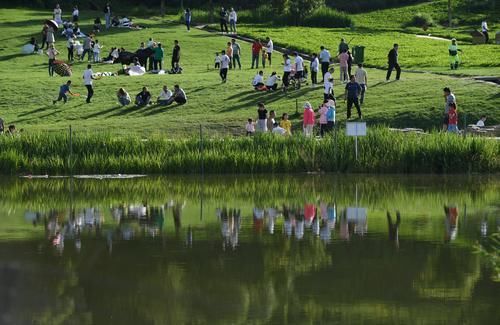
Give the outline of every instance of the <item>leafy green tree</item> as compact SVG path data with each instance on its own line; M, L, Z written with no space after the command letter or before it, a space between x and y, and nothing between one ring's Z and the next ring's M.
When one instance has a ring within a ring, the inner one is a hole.
M325 4L324 0L287 0L287 7L289 14L293 16L295 20L295 24L298 25L309 15L316 9L324 5Z

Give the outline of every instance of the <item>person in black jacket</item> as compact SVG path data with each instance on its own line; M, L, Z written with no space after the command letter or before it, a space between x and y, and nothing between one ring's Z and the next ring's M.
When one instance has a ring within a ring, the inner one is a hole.
M227 11L223 6L220 11L220 25L221 33L224 33L228 34L228 30L227 21L228 15Z
M388 82L389 80L392 72L395 67L397 73L396 77L396 81L400 79L401 71L401 69L398 62L398 44L394 44L393 49L390 50L388 56L388 69L386 79Z

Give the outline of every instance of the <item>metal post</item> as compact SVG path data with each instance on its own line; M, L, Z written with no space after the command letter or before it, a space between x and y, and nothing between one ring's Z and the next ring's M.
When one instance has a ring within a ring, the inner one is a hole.
M70 124L69 129L69 156L68 161L70 172L71 177L73 175L72 170L72 127Z
M358 160L358 138L359 137L355 136L355 156L357 162Z
M296 100L296 114L300 113L298 111L298 97Z

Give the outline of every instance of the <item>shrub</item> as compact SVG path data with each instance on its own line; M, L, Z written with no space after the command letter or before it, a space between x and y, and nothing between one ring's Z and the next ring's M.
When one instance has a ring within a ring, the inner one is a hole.
M416 27L425 28L433 26L434 24L433 18L427 13L416 13L406 25L408 27Z
M337 28L352 27L354 24L351 18L346 14L330 8L326 7L322 7L317 9L310 15L304 19L303 25L311 27L322 27Z

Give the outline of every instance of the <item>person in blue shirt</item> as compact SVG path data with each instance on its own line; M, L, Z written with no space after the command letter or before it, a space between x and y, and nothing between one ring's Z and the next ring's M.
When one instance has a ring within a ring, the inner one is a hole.
M346 84L345 90L344 103L347 99L347 118L348 120L351 116L351 111L353 104L354 104L357 110L358 116L360 120L362 116L360 105L359 102L359 95L361 92L361 88L360 84L356 82L355 77L356 76L351 75L350 78L350 82Z
M75 95L70 91L71 81L72 80L68 80L67 83L64 84L60 86L60 88L58 98L57 100L53 100L53 104L54 104L59 101L63 100L65 104L67 101L67 97L66 93L68 93L71 95Z

